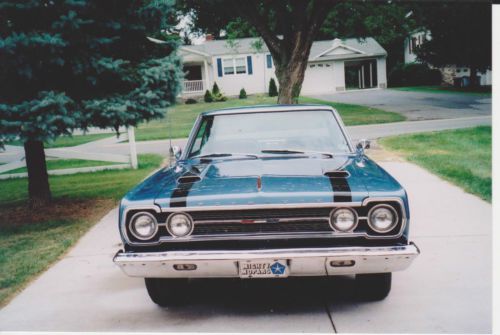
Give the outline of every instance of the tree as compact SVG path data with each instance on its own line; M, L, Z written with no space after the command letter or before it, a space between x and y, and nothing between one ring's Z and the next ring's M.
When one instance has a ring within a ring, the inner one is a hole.
M0 117L0 144L18 138L24 142L28 174L30 202L31 206L40 206L50 201L51 196L45 160L44 142L62 135L70 135L75 128L87 129L92 126L103 128L113 127L117 131L120 126L135 126L141 121L161 117L163 108L173 103L180 89L179 84L182 73L180 62L173 53L178 43L176 38L168 38L164 44L153 43L147 37L165 37L173 26L174 8L169 1L81 0L27 1L6 0L0 3Z
M224 0L203 1L195 0L185 0L178 3L180 11L193 17L192 21L194 26L206 32L216 32L215 36L220 36L220 29L238 18L242 19L253 27L266 44L273 58L275 69L275 73L279 83L279 90L278 103L284 104L291 103L297 103L303 81L308 59L312 44L320 28L328 13L338 1L331 0L275 0L271 1L259 0L238 1Z
M274 78L271 78L269 83L268 94L271 97L278 96L278 91Z
M491 68L492 40L491 1L465 1L463 2L440 2L425 6L418 6L418 15L422 26L431 32L431 40L427 41L416 50L418 59L437 67L456 64L456 65L469 67L471 75L471 84L478 85L477 72Z

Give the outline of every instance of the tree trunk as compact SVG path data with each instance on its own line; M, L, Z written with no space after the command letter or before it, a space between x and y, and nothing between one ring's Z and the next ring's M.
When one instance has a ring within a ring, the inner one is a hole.
M28 173L29 205L33 208L38 208L50 202L51 198L51 193L48 178L47 168L43 142L39 141L28 141L24 143L26 162Z
M296 59L289 62L282 68L276 68L276 73L279 84L278 104L297 104L301 89L304 78L305 72L307 65L307 61L301 60L297 60L297 57L291 57Z
M477 67L473 65L472 65L468 68L470 68L470 86L475 87L479 86L479 79L477 75Z

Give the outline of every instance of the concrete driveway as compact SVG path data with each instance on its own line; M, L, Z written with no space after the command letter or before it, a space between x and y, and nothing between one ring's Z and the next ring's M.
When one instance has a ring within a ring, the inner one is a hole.
M492 111L491 102L491 97L469 94L461 94L410 92L387 89L382 90L378 89L364 90L350 91L342 93L322 95L315 95L314 97L324 100L369 106L399 113L405 115L409 121L420 120L460 118L490 115Z
M0 310L0 330L51 331L117 331L290 332L443 333L488 333L492 330L491 235L491 205L438 178L415 165L383 157L381 164L405 186L409 194L412 216L411 237L421 249L422 253L408 270L394 274L392 292L386 300L379 302L361 303L352 299L352 278L340 277L332 280L312 279L281 281L259 281L244 283L232 280L216 281L199 280L192 283L189 294L193 303L188 306L164 309L158 307L149 300L142 279L126 277L112 262L113 253L121 247L117 227L117 210L111 211L60 261L37 279L8 305Z

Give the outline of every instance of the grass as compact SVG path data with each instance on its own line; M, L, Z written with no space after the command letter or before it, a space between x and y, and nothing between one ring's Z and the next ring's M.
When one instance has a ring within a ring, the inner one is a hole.
M476 128L444 131L411 135L406 135L382 139L380 142L383 147L393 150L402 155L408 160L416 163L445 179L461 187L467 192L477 195L483 199L491 202L492 194L492 136L492 129L489 125Z
M15 179L0 181L0 250L0 306L5 305L13 295L24 287L33 279L57 260L94 224L106 213L115 206L117 202L126 192L160 165L162 158L156 155L139 155L139 170L119 170L50 177L50 182L53 198L53 203L45 208L34 211L29 210L26 205L27 197L27 179Z
M209 110L263 104L276 104L276 97L270 97L263 95L253 95L245 99L231 98L224 102L219 102L209 103L199 102L196 104L178 104L168 110L166 118L149 122L141 125L137 128L135 133L137 141L143 141L165 139L170 136L173 138L187 138L197 116L202 112ZM300 97L300 103L312 103L329 105L337 109L341 115L346 125L355 125L393 122L406 120L400 114L384 111L379 109L356 105L345 104L325 101L306 97ZM169 128L168 123L170 123L170 130Z
M395 87L390 89L402 91L418 92L433 93L454 94L458 93L462 94L466 94L482 96L491 96L492 92L491 86L484 86L476 88L460 88L449 86L412 86L408 87Z
M117 164L117 163L101 161L90 160L72 159L58 159L56 160L47 160L47 169L50 170L66 169L73 168L90 167L112 165ZM0 174L4 174L21 173L28 172L26 167L16 169L12 170L1 173Z
M45 143L45 148L51 148L68 147L75 146L102 139L111 137L116 135L109 133L104 134L93 134L83 135L67 136L63 136L58 138L54 141L48 142ZM5 144L11 145L22 146L24 144L20 141L13 141Z

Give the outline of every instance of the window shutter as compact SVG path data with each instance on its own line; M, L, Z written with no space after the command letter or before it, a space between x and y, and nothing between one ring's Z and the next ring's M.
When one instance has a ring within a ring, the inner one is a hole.
M247 56L247 62L248 74L252 75L251 74L253 73L252 64L252 60L251 56Z
M222 62L221 58L217 58L217 65L218 77L222 77L223 75Z
M272 58L271 54L267 54L266 56L267 64L267 68L272 68Z

